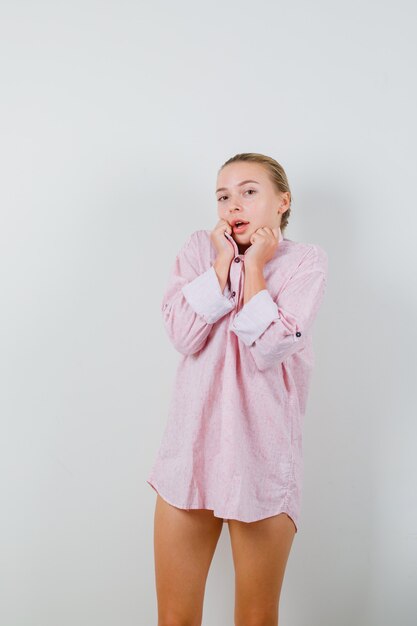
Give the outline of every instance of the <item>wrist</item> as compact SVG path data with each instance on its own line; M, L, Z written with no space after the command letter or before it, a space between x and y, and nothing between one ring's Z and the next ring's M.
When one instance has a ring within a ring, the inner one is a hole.
M213 267L218 279L220 287L221 292L223 293L227 282L229 271L230 264L230 260L222 256L218 256L214 262Z
M258 274L262 274L263 276L264 265L257 262L249 261L245 261L245 273Z
M219 253L216 258L214 262L214 265L218 268L229 267L233 257L229 256L231 254Z

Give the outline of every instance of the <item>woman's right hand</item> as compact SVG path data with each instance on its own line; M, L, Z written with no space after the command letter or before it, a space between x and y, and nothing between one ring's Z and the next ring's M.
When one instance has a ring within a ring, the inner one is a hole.
M233 230L226 220L220 219L213 230L210 235L211 240L217 252L217 256L223 259L232 261L234 254L234 250L233 246L224 234L226 231L230 236Z

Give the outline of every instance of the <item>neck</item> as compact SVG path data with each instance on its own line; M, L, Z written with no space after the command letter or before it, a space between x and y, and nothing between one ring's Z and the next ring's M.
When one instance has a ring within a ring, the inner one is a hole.
M239 253L240 254L244 254L245 252L252 244L249 242L250 243L242 244L237 244L238 249Z

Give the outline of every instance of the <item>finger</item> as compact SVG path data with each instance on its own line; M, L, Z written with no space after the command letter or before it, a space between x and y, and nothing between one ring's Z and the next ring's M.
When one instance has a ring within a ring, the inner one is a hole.
M278 239L278 229L275 227L270 227L266 226L262 228L267 232L267 233L272 235L275 239Z

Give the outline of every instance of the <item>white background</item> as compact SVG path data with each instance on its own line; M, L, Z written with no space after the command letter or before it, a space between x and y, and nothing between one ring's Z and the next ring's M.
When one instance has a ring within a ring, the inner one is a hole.
M163 329L160 302L175 255L192 230L213 228L217 220L215 181L221 163L238 152L260 152L276 158L285 168L294 197L286 238L320 244L330 256L327 293L315 326L315 366L304 430L305 472L302 515L287 567L280 605L281 626L412 626L417 616L416 371L416 109L416 4L410 1L225 2L42 1L9 1L0 4L0 163L1 251L0 622L6 626L157 626L152 535L155 493L145 480L162 437L177 357ZM204 606L204 626L229 626L233 623L234 577L228 528L225 523L209 573Z

